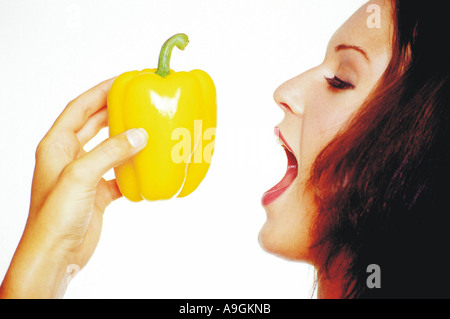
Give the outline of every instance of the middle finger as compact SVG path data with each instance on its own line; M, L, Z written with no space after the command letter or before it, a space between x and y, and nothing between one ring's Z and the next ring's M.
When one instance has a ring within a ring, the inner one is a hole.
M107 126L108 122L108 116L107 109L108 108L104 107L89 118L84 125L76 134L81 146L82 147L94 137L98 134L101 129Z

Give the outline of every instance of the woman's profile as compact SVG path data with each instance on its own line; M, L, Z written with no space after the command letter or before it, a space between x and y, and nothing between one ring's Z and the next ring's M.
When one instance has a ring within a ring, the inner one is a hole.
M287 150L290 165L298 166L294 180L288 170L285 179L263 197L268 217L259 237L264 249L286 258L311 263L317 270L318 296L324 298L388 298L449 297L449 280L446 271L450 265L450 257L448 253L450 216L447 201L450 190L448 183L450 176L450 66L446 41L440 36L448 30L443 3L438 1L423 2L406 0L368 2L350 18L332 37L323 63L280 86L275 93L275 100L285 113L285 118L279 126L279 132ZM379 9L381 22L378 26L368 21L368 6ZM292 184L288 189L285 184L288 178Z

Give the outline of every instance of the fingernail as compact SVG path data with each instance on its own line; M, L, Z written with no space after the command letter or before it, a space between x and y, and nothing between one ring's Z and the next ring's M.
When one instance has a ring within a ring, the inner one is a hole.
M148 139L148 135L145 129L141 128L137 129L133 129L127 132L127 138L129 142L134 148L138 148L142 147L146 145Z

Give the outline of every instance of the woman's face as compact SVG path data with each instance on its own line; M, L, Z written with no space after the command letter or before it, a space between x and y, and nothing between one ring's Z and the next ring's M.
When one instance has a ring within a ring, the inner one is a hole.
M312 255L309 249L311 242L310 228L316 212L310 192L305 192L305 184L308 179L310 170L318 154L348 122L372 91L386 69L391 57L392 21L390 0L377 0L368 2L346 21L330 40L324 60L322 64L282 84L274 93L274 98L277 104L285 113L285 117L275 130L283 142L288 154L288 169L286 175L280 183L264 195L262 201L267 214L267 219L259 234L260 243L266 251L288 259L312 262Z

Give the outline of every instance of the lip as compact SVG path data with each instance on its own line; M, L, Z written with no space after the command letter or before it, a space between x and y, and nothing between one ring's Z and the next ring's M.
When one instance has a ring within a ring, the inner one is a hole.
M286 141L282 135L280 130L277 126L275 129L275 135L282 141L287 157L288 162L286 172L282 180L272 188L266 192L264 194L262 198L262 205L267 206L277 199L280 196L290 187L296 178L298 174L298 162L291 148Z

